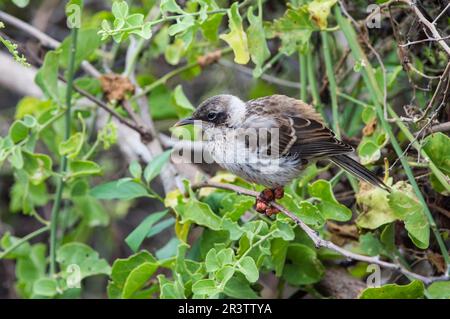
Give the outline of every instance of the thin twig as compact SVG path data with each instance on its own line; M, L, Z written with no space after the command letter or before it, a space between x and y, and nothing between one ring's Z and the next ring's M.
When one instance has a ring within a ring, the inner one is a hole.
M283 86L296 89L300 89L301 85L297 82L281 79L277 77L267 74L262 74L260 78L264 80L267 82L282 86ZM253 72L251 68L246 67L242 65L237 64L225 59L218 60L218 64L228 68L231 68L236 70L250 77L253 77Z
M121 123L134 130L142 136L148 135L148 133L140 127L122 116L104 102L91 94L75 85L73 85L73 89L78 93L85 97L89 100L94 103L115 118ZM68 81L61 75L59 75L59 79L64 82Z
M412 9L420 21L433 35L434 39L437 39L438 44L443 48L446 53L450 56L450 48L448 44L441 38L444 38L440 35L433 22L430 22L423 14L420 10L415 3L415 1L407 0L400 0L403 2L409 4Z
M0 260L16 249L23 244L38 236L43 233L47 232L50 228L50 226L45 226L31 233L20 239L12 245L3 251L0 252Z
M276 202L270 202L270 204L295 222L307 235L314 243L317 248L323 247L334 251L350 259L366 262L370 264L376 264L388 269L398 271L407 276L422 281L426 286L437 281L446 281L450 279L450 276L430 277L424 276L410 271L398 264L387 262L382 260L377 256L371 257L354 253L334 244L330 241L321 238L318 233L307 225L299 218L295 214ZM234 185L208 181L193 186L193 189L208 187L223 189L232 191L236 193L257 198L260 194L258 192Z
M437 38L429 38L413 41L408 42L403 44L399 44L399 46L403 47L407 47L413 45L422 43L427 42L431 42L443 40L450 39L450 35L441 38L435 39Z

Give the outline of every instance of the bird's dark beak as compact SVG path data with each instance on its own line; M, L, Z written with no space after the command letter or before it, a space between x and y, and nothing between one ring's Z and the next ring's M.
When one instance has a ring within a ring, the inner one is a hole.
M174 124L174 127L177 127L186 125L190 124L194 124L195 119L191 117L190 118L186 118L181 120Z

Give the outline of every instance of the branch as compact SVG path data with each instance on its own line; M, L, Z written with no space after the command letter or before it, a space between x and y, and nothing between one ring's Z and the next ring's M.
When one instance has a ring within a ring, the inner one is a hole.
M56 270L56 249L58 242L57 235L59 218L63 194L65 184L64 177L67 171L68 159L66 155L62 155L60 162L60 170L61 176L58 177L57 186L55 194L55 198L51 213L50 236L50 275L54 275ZM78 28L73 28L71 32L72 39L71 40L69 62L67 71L68 77L66 92L66 102L65 125L64 141L68 140L72 134L71 129L71 117L73 85L75 74L75 63L77 48L78 32Z
M387 269L398 271L408 277L420 280L427 285L437 281L445 281L450 279L448 275L437 277L428 277L409 271L401 265L380 260L379 256L372 257L354 253L334 244L330 241L322 239L318 234L318 232L314 230L307 225L298 217L292 212L287 209L283 206L275 202L270 202L270 205L278 209L282 213L294 221L307 235L314 243L317 248L327 248L336 252L347 258L360 261L366 262L370 264L376 264ZM193 186L193 189L208 187L223 189L232 191L236 193L257 198L260 194L256 191L251 190L234 185L210 181L202 183Z
M434 126L430 127L430 131L431 133L440 132L446 132L450 131L450 122L446 122L444 123L438 124Z
M2 259L10 253L26 242L27 242L32 239L49 230L51 226L45 226L33 232L22 238L16 242L8 248L1 252L0 253L0 260Z
M409 0L402 0L403 2L408 4L412 9L422 24L430 30L434 37L434 38L438 43L450 57L450 48L439 33L434 24L428 20L427 19L413 1Z
M37 97L42 97L42 93L40 89L34 82L34 78L37 71L34 67L26 67L15 61L12 56L3 52L0 52L0 86L4 87L11 91L16 92L21 95L27 95Z
M296 89L300 89L300 83L282 79L271 75L266 74L262 74L261 79L274 84L287 87ZM222 59L218 61L218 64L225 67L233 69L244 74L251 78L253 78L253 73L252 69L232 62L228 60Z

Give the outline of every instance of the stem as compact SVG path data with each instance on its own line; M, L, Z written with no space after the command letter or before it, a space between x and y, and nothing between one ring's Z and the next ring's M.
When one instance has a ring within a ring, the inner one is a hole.
M340 135L339 118L337 98L337 87L335 78L334 73L334 69L332 63L331 54L329 45L328 36L327 32L320 32L321 36L324 57L326 69L326 73L328 78L329 84L329 92L331 97L333 121L332 124L333 129L336 134L337 138L340 138L341 134Z
M423 157L429 162L429 168L434 174L438 180L444 187L448 191L450 192L450 186L447 180L446 176L435 164L428 155L421 145L417 141L417 137L414 137L389 104L388 106L388 111L390 115L394 118L397 125L403 133L408 139L412 145L421 155Z
M314 61L313 56L311 51L310 50L307 54L307 75L313 103L312 104L318 108L321 113L323 113L322 106L321 107L320 97L317 84L317 80L314 73L315 73Z
M307 63L307 59L306 55L299 52L299 56L300 74L300 83L301 87L300 92L300 99L305 102L307 102L307 66L306 68Z
M172 71L167 73L163 76L157 80L147 86L143 88L141 92L133 96L129 101L133 101L138 98L144 96L160 85L164 84L171 78L198 65L198 62L191 62Z
M53 275L56 269L56 257L57 235L58 218L61 205L64 186L64 181L63 177L67 170L67 157L62 155L61 160L60 172L62 176L58 178L54 204L53 205L51 214L50 235L50 274ZM72 104L73 82L75 70L75 61L78 33L78 29L74 28L71 32L72 39L71 40L71 46L67 76L66 99L65 128L65 140L69 140L71 133L71 110Z
M45 226L27 235L19 240L8 248L1 252L0 253L0 259L2 259L10 253L26 242L27 242L32 239L49 230L49 226Z
M360 61L364 61L366 66L363 70L363 78L369 91L374 103L378 118L382 124L383 128L390 138L391 143L395 151L401 162L409 181L412 186L417 197L424 209L424 211L437 242L447 267L447 274L449 273L450 265L450 257L445 244L440 234L432 215L420 190L413 174L412 170L403 154L402 150L389 124L386 120L383 113L383 95L376 81L374 71L359 44L357 38L355 31L350 24L350 22L343 18L339 7L337 5L334 10L337 21L348 42L355 60Z
M133 96L129 101L132 102L140 97L144 96L160 85L164 84L170 79L175 76L199 65L199 61L195 61L182 66L167 73L163 76L157 80L145 87L138 93ZM221 54L224 55L229 53L232 52L232 48L226 48L221 50Z
M338 96L342 97L354 103L363 107L373 107L373 106L357 99L351 96L344 93L338 92Z
M272 67L274 63L275 63L282 57L283 53L280 51L278 51L263 67L261 73L262 74L264 74L268 69Z

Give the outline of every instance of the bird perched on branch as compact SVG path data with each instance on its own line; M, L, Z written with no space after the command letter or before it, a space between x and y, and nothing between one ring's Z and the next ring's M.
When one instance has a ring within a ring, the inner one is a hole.
M239 176L248 181L263 185L267 187L260 195L256 202L256 211L270 215L277 212L270 204L271 200L283 198L283 187L299 175L302 170L309 164L325 158L358 178L378 187L389 190L388 186L373 173L347 155L354 150L351 146L337 139L332 131L326 127L321 116L313 107L299 100L282 95L273 95L252 100L245 102L233 95L218 95L205 100L196 110L191 117L179 121L175 126L181 126L189 124L200 124L204 133L206 148L217 163L234 174Z

